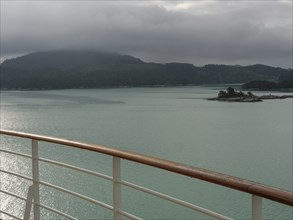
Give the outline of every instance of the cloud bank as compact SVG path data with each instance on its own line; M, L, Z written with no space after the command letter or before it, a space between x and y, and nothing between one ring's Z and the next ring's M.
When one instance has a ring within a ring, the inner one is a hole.
M151 62L188 62L199 66L211 63L238 64L244 65L257 63L292 68L292 1L277 0L273 1L254 1L248 0L246 1L1 1L1 57L3 58L36 51L71 48L80 49L96 49L129 54Z

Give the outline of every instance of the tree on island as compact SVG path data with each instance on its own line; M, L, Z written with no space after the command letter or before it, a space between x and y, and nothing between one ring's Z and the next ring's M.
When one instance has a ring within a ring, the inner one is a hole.
M230 87L228 87L227 90L228 96L234 96L235 94L235 92L234 88Z
M226 91L221 90L218 94L218 98L224 98L239 97L253 97L256 95L254 95L250 92L249 92L246 94L241 91L237 92L234 88L230 87L229 86L226 90Z

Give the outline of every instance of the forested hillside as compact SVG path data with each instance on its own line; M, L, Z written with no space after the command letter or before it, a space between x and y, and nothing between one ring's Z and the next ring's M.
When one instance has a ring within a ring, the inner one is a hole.
M39 52L30 54L13 59L7 60L1 64L1 73L0 77L1 89L54 89L77 88L92 88L109 87L132 86L136 87L141 86L153 86L162 85L166 86L210 84L219 83L244 83L255 80L266 80L278 82L281 79L285 79L293 75L291 70L261 65L244 66L214 65L207 65L203 67L197 67L191 64L179 63L157 64L159 63L146 63L135 57L124 55L94 51L61 50L59 51Z

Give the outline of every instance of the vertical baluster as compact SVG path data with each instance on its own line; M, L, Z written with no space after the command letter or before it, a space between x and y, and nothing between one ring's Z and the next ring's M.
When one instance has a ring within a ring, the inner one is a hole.
M30 219L31 208L32 204L33 196L33 189L34 191L33 185L31 185L28 190L25 209L24 216L24 218L22 219L26 220Z
M119 182L117 181L120 181L121 173L120 158L116 157L113 157L113 216L115 220L117 219L121 219L121 214L120 216L119 212L121 205L121 186Z
M36 140L32 140L32 171L34 194L34 210L33 208L34 215L34 219L38 220L39 218L40 220L40 210L39 203L40 205L39 190L39 164L38 145L38 141Z
M252 219L255 220L261 220L262 218L262 198L258 196L254 195L252 195Z

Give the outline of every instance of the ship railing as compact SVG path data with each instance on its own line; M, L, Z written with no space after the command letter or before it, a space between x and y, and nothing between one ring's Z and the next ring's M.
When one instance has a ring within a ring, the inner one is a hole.
M126 160L165 170L171 172L201 180L233 189L239 191L251 194L251 219L256 220L262 219L262 202L263 198L271 200L284 205L293 206L293 193L280 189L254 182L236 177L199 168L189 166L179 163L158 158L112 148L64 139L7 130L0 130L0 134L4 135L32 140L32 155L22 153L4 149L0 149L0 152L6 153L28 158L32 159L32 177L1 169L0 172L4 173L28 180L32 183L28 189L26 198L15 193L2 190L0 192L25 201L25 209L22 217L17 216L0 209L0 213L15 219L29 219L32 217L37 220L41 218L40 213L40 208L46 209L59 215L67 219L76 219L75 217L56 209L41 203L39 194L40 188L40 184L80 198L109 210L113 212L113 219L120 219L124 217L131 219L137 220L142 218L122 210L121 207L121 186L125 186L160 198L201 213L213 218L227 220L231 218L205 208L190 203L145 187L126 181L121 178L121 160ZM39 162L43 162L71 169L111 181L112 185L113 204L110 205L81 194L47 182L39 180ZM110 156L112 157L112 176L107 175L67 164L39 157L39 151L38 142L45 142L53 144L57 144L94 152ZM29 216L32 211L34 216Z

